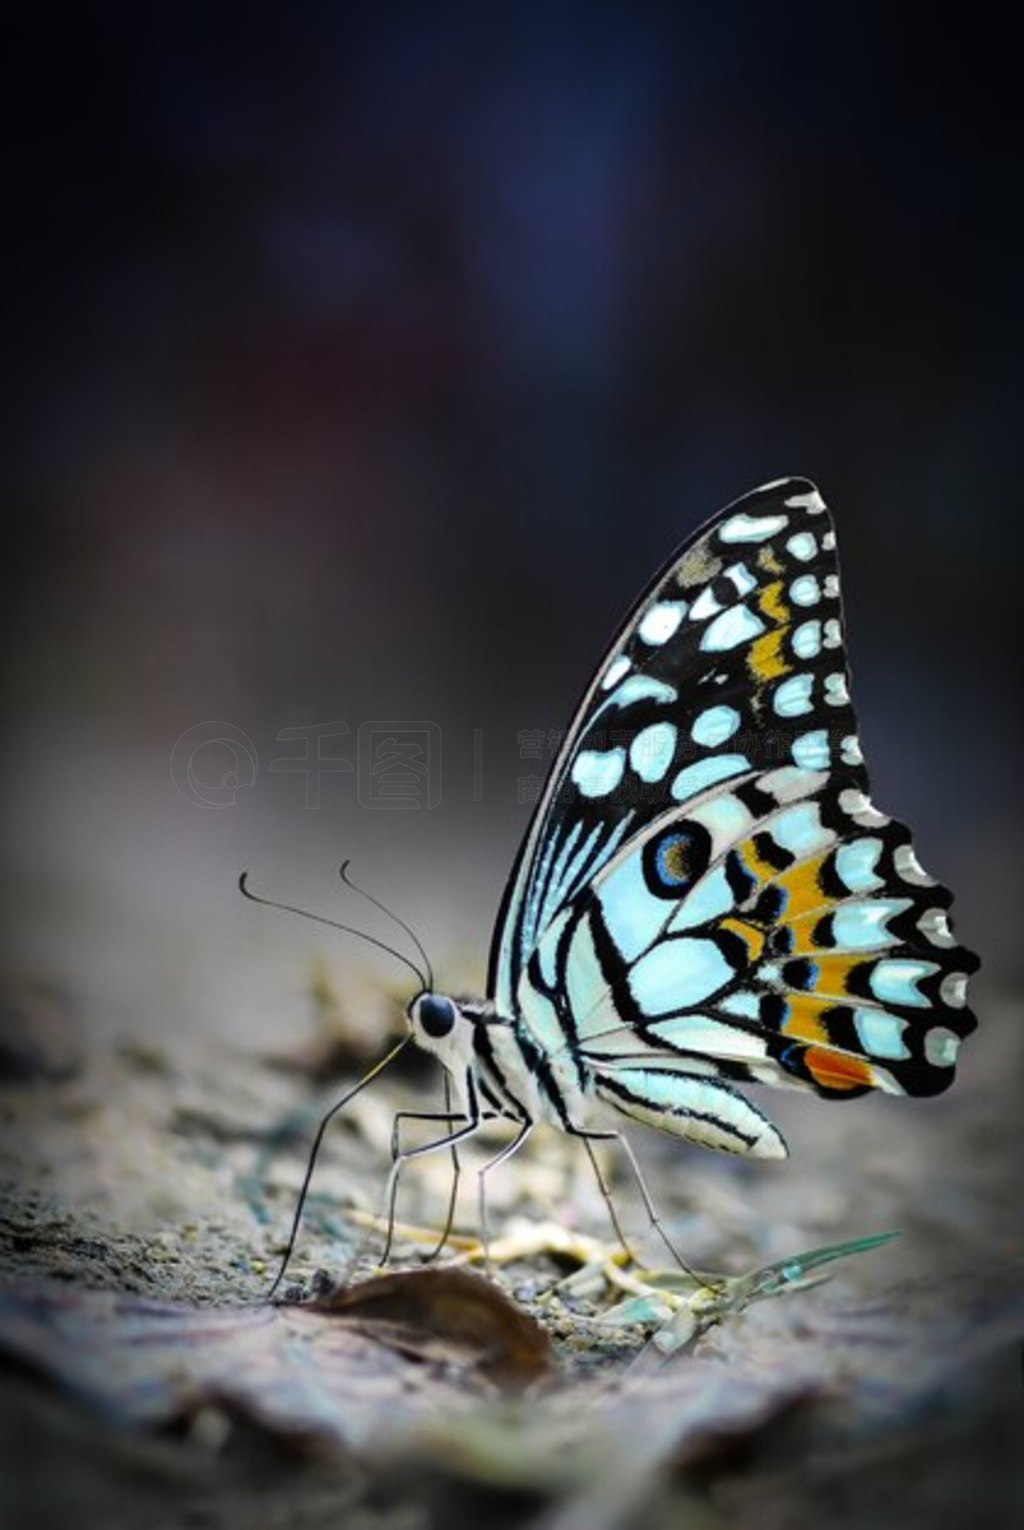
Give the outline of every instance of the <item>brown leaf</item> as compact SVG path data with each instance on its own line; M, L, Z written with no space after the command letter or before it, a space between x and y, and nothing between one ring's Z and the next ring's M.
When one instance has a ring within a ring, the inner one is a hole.
M462 1369L473 1368L505 1390L514 1391L548 1375L554 1367L553 1349L545 1331L490 1281L459 1269L438 1269L387 1274L350 1287L312 1304L315 1310L329 1312L357 1326L364 1333L409 1355Z

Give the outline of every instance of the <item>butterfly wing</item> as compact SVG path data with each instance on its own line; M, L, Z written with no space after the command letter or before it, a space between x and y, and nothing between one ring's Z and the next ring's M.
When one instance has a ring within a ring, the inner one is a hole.
M784 1151L776 1130L734 1088L742 1080L810 1087L833 1097L874 1088L917 1094L934 1093L950 1081L957 1043L975 1024L965 1006L966 979L977 959L955 944L948 922L949 893L921 872L905 829L872 808L849 697L834 529L818 492L805 480L787 480L756 491L728 508L685 545L632 610L578 709L516 865L492 950L491 991L501 1013L515 1014L547 1060L568 1058L618 1108L711 1145L760 1154Z
M798 739L800 760L815 766L824 759L820 729L831 739L855 736L842 645L834 534L827 511L812 483L794 478L766 486L738 501L695 533L658 574L630 611L577 708L509 880L491 951L489 991L502 1013L513 1013L519 978L545 927L624 842L670 804L756 764L781 764ZM852 741L845 749L850 776L866 790ZM793 718L814 720L794 733Z

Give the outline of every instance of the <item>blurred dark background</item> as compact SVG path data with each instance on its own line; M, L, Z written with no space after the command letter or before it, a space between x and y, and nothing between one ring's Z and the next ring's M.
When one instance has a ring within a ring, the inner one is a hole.
M295 1034L295 987L312 948L343 972L364 954L241 904L232 883L244 865L263 889L341 913L334 871L342 855L422 929L447 982L479 985L500 891L550 747L621 611L675 544L724 503L764 480L795 472L815 477L838 516L857 701L878 801L915 824L922 860L957 889L960 933L986 957L982 995L1020 975L1020 706L1017 664L1021 259L1016 44L983 9L925 30L902 5L197 6L184 3L36 8L7 23L13 106L4 190L10 224L5 641L10 928L18 958L71 981L91 1024L133 1028L158 1008L182 1031ZM441 738L440 804L414 812L360 806L360 724L433 722ZM321 775L314 809L303 773L269 768L302 752L281 730L346 723L322 748L354 767Z

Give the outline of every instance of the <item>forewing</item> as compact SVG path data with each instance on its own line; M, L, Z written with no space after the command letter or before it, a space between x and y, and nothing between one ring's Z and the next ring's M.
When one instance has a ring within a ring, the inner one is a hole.
M510 878L491 950L489 991L501 1013L514 1014L520 979L545 930L612 858L670 807L685 804L720 782L787 763L814 771L841 767L848 785L867 791L850 705L843 645L834 529L818 490L806 480L790 479L763 487L733 504L695 534L663 569L632 609L579 704Z

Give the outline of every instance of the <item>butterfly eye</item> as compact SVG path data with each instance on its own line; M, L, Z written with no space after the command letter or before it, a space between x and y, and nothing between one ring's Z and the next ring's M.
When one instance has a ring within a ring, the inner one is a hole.
M419 1000L416 1009L416 1017L424 1032L432 1038L439 1039L448 1035L455 1026L457 1013L454 1003L448 998L427 993Z

